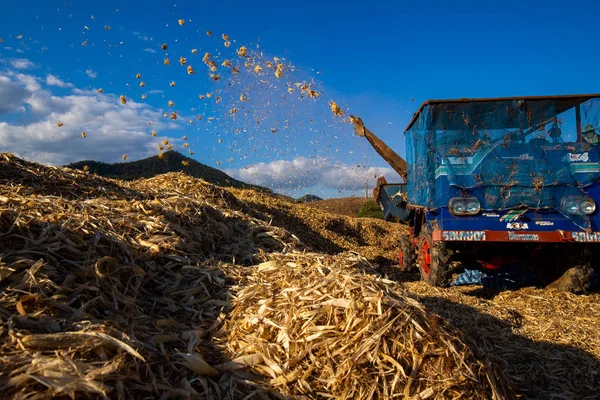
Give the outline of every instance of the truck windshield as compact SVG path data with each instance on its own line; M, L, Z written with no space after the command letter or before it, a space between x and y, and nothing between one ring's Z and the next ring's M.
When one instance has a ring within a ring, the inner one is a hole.
M427 122L427 128L436 132L437 145L459 145L463 147L470 144L474 146L473 151L485 144L502 141L504 146L515 142L520 143L532 141L539 144L545 140L549 143L572 143L585 141L584 132L594 128L596 135L600 124L600 98L587 99L575 98L561 99L563 98L520 101L512 100L436 104L431 106L431 115Z
M414 193L415 198L408 200L431 207L445 207L451 192L446 187L466 190L479 198L484 208L497 210L525 206L535 208L553 207L560 209L561 198L572 195L581 196L586 194L586 189L600 181L599 156L600 98L588 98L569 97L516 100L429 103L422 109L418 118L406 133L408 173L409 193Z

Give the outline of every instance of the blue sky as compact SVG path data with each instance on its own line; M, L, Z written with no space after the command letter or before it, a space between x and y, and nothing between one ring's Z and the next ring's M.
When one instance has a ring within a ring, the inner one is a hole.
M361 116L367 125L400 154L404 154L403 129L422 101L433 98L482 97L600 92L600 25L596 22L600 7L597 2L528 1L525 6L516 1L411 2L393 1L368 2L344 1L249 2L233 0L223 4L192 1L104 1L91 6L80 2L35 0L23 7L17 2L6 3L0 16L0 93L10 94L16 101L0 107L0 135L2 151L12 151L24 157L54 164L88 157L116 163L126 153L129 161L158 153L157 146L166 139L184 154L193 149L193 158L242 178L296 196L309 191L325 197L364 193L365 182L370 186L377 174L396 177L364 140L352 135L352 127L331 114L327 101L334 100L349 113ZM224 59L243 62L234 52L242 45L259 52L254 59L265 68L262 72L245 71L234 77L220 65ZM309 82L323 95L316 99L304 98L299 89L287 94L288 84ZM213 82L201 60L207 50L218 63L222 81ZM264 64L276 56L286 67L280 80ZM184 55L197 73L192 76L176 61ZM178 121L161 118L163 112L178 111ZM231 47L224 47L223 32L230 36ZM118 98L122 93L130 101L123 107ZM199 99L199 93L213 93L212 99ZM65 119L63 128L55 127L57 118ZM167 68L162 61L166 54L172 62ZM147 86L139 88L138 71ZM239 112L233 116L229 112L234 106ZM163 43L169 44L166 52L159 47ZM239 95L247 96L250 101L242 102ZM79 134L88 129L85 141ZM186 19L181 27L177 19ZM158 130L155 139L149 133Z

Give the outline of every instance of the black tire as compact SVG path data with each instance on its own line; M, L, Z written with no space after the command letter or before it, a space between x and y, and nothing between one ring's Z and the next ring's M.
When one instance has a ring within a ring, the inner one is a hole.
M430 285L444 287L449 286L451 278L450 267L450 261L453 255L453 252L444 241L432 241L431 233L425 229L419 234L418 257L419 270L422 279Z
M399 241L399 266L401 270L406 271L410 271L416 267L416 261L417 255L414 247L412 244L411 237L408 235L401 235Z

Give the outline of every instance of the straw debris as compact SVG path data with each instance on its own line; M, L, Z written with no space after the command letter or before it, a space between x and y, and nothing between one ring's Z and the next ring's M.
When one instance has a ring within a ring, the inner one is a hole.
M269 385L280 388L287 396L326 397L345 399L402 397L407 399L418 398L511 398L510 390L504 379L488 365L477 360L457 335L436 316L428 314L420 303L406 296L396 283L359 271L369 264L362 257L349 253L332 256L298 254L274 255L270 261L251 268L253 272L236 296L230 318L222 327L228 332L227 346L235 353L235 360L227 366L232 369L247 367L266 378Z
M528 398L545 399L559 398L578 399L598 399L597 389L600 385L600 337L598 333L600 328L600 294L577 295L555 290L528 288L512 291L497 292L475 287L434 288L421 281L402 283L403 288L407 290L431 312L439 315L463 333L463 340L478 354L484 355L504 372L517 392Z
M548 290L524 289L487 298L472 288L434 289L405 275L393 275L398 237L406 228L379 220L350 218L296 204L275 195L244 190L220 188L178 172L130 182L100 178L87 172L33 164L6 153L0 155L0 388L5 398L77 397L144 398L408 398L513 398L513 392L533 398L594 398L599 382L598 294L579 296Z

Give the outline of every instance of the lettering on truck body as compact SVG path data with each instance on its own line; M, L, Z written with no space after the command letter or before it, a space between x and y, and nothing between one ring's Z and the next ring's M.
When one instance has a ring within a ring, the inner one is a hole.
M590 233L582 232L571 232L571 235L573 239L577 242L600 242L600 232L594 232Z
M486 241L486 231L443 231L442 236L443 240L448 241Z
M523 241L539 241L539 235L535 234L523 234L511 232L509 230L508 235L508 239L510 240Z

